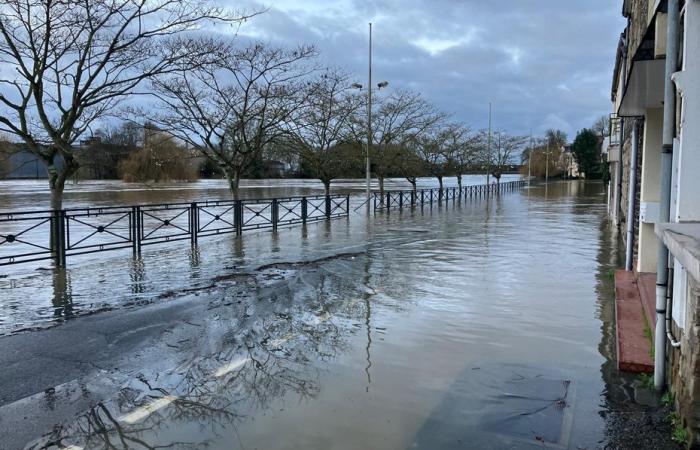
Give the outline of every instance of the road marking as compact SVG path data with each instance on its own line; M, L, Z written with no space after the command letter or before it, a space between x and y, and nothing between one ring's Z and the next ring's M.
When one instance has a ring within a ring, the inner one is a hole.
M136 409L130 413L129 413L118 418L118 421L130 424L136 423L140 421L159 410L169 405L178 399L174 396L164 396Z
M60 450L83 450L83 447L82 447L75 445L70 445L66 447L60 447Z
M215 377L219 378L224 376L236 370L246 364L251 358L239 358L228 363L217 370L214 374Z

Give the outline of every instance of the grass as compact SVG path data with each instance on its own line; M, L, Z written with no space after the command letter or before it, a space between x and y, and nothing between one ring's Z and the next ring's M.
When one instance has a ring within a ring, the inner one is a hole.
M643 388L648 389L654 389L654 380L652 375L644 373L640 373L638 377L638 379L640 382Z
M649 353L652 360L655 358L655 348L653 334L646 317L645 316L645 321L644 336L648 339L650 344L650 348Z
M675 400L674 394L669 390L664 393L661 398L662 403L667 406L673 407Z
M675 425L672 435L672 440L682 445L687 444L689 436L686 428L681 425Z
M607 275L610 280L614 280L615 274L615 270L613 269L609 269L607 273Z
M672 436L671 435L672 440L682 445L688 444L689 435L687 429L683 425L680 419L680 417L677 411L672 411L667 417L667 419L672 426L673 427Z

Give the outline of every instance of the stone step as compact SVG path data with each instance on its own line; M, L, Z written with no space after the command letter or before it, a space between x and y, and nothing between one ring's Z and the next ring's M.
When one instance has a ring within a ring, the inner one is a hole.
M639 286L633 272L619 270L615 272L616 312L616 339L618 366L619 370L636 373L652 373L654 365L651 349L650 333L651 328L646 319Z

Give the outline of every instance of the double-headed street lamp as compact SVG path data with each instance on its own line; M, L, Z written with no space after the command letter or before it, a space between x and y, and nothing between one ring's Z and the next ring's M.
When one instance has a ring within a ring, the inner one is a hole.
M368 73L368 79L367 94L368 98L367 113L367 138L366 161L366 202L368 209L370 204L371 186L371 176L370 151L372 144L372 127L371 123L372 119L372 23L369 23L369 50ZM386 81L383 81L377 84L377 89L380 90L387 87L390 84ZM362 89L364 85L357 83L352 83L351 88Z

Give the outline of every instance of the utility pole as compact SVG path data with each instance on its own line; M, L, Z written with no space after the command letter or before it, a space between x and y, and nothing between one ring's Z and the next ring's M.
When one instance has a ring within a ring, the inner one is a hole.
M372 23L369 23L369 53L368 76L368 89L367 134L368 132L367 140L366 163L366 199L367 209L369 210L370 206L371 184L371 175L370 152L372 144L372 126L371 122L372 118Z
M492 122L492 104L493 103L489 102L489 126L488 130L487 149L487 184L488 187L490 184L491 160L491 144Z

